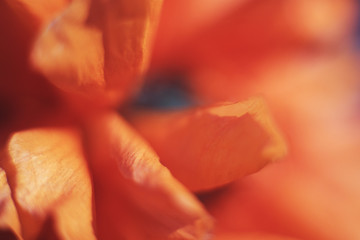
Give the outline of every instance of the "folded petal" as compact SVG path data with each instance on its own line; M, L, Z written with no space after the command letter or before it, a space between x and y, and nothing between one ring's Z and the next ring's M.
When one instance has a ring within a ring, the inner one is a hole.
M97 232L100 239L132 239L136 240L147 239L203 239L211 227L212 221L200 204L170 173L165 167L161 165L156 155L144 141L118 116L114 113L105 113L89 120L88 126L88 148L90 155L90 164L94 181Z
M37 40L33 50L32 59L37 69L44 73L55 85L64 89L73 91L82 90L82 91L101 88L105 85L103 73L104 52L102 42L102 35L100 30L85 25L88 18L91 0L75 0L65 9L61 15L53 20L46 30L45 29Z
M134 113L129 119L135 127L147 140L158 154L162 163L169 168L173 175L190 189L196 191L210 189L230 182L238 178L257 171L266 164L283 156L286 152L286 148L280 134L273 123L264 103L261 99L253 99L244 102L172 113L145 112Z
M117 1L113 0L99 6L103 11L101 28L104 35L105 63L105 79L110 89L120 89L124 95L128 94L129 86L136 86L146 69L150 55L151 49L152 38L158 22L162 0L137 0L129 1L125 0Z
M37 69L46 75L52 83L64 90L71 92L83 93L92 96L102 96L97 100L107 102L103 98L105 94L108 101L113 102L129 94L138 85L138 81L145 67L150 49L151 36L161 4L161 0L143 1L145 0L127 1L73 0L60 16L54 19L38 38L33 51L32 60Z
M54 234L60 239L95 239L93 233L91 222L92 218L91 203L92 197L91 184L85 161L83 157L79 133L72 128L40 128L27 130L15 133L9 140L1 164L5 171L20 220L22 236L26 239L35 239L39 234L42 235L48 232L47 225L43 226L44 222L49 223L53 222Z

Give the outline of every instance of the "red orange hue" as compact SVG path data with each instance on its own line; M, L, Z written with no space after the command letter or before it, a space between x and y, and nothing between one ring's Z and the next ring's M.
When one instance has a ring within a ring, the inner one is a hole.
M290 1L282 0L205 1L198 0L166 1L162 9L162 0L67 0L52 2L44 1L4 0L0 5L0 46L0 238L28 240L43 239L123 239L135 240L200 239L228 240L233 239L358 239L360 235L357 225L360 215L358 182L360 131L358 107L358 62L351 44L356 2L349 0ZM163 71L178 71L185 76L182 83L188 87L195 98L205 105L173 112L133 109L129 103L141 85L147 72L154 74ZM160 21L159 31L154 41L158 21ZM269 165L287 155L285 160ZM126 114L124 118L119 115L120 110ZM125 105L121 110L115 108Z
M212 221L200 204L170 173L165 167L160 164L159 159L155 153L120 117L113 113L105 113L93 119L88 125L88 142L87 146L90 154L89 161L94 180L95 201L98 231L98 238L103 239L162 239L169 234L172 239L203 239L212 225Z
M358 123L358 61L352 41L357 7L357 1L277 1L249 1L232 10L219 21L209 22L197 28L198 32L186 35L186 41L175 42L172 48L156 44L154 59L155 72L164 66L185 72L189 77L187 84L197 95L200 99L212 102L223 100L241 100L255 94L264 96L289 145L289 155L285 161L270 166L245 180L239 181L232 187L225 188L202 198L206 206L217 221L214 237L239 239L246 234L254 238L259 234L261 239L274 235L280 238L309 239L321 239L358 238L359 230L353 223L359 221L358 204L357 176L359 152ZM164 22L160 22L160 34L166 36L167 27L171 26L171 21L176 21L171 14L163 13ZM168 4L164 11L173 11ZM175 39L173 31L169 36Z
M6 4L6 0L0 3L0 30L4 37L0 37L0 53L1 51L0 63L0 147L4 144L9 134L13 131L33 125L44 124L50 116L58 113L59 108L61 108L61 102L54 87L49 84L47 80L29 66L28 59L32 44L36 36L36 32L38 25L33 16L22 7L14 8ZM37 117L41 115L41 120Z
M283 140L271 119L264 103L259 99L253 99L246 102L222 105L185 111L179 111L171 113L151 112L136 112L130 117L130 121L151 145L159 155L161 161L185 186L194 191L206 190L223 185L243 176L257 171L265 165L284 156L287 149Z
M77 239L84 237L87 239L95 239L92 227L92 218L91 205L92 191L90 177L86 166L81 144L79 133L71 129L63 128L40 128L22 131L15 134L11 137L3 153L1 163L1 167L5 170L7 178L11 191L12 198L15 204L21 227L21 236L25 239L36 239L42 228L45 221L52 221L54 224L54 230L57 236L62 239L66 238Z
M32 54L32 60L37 69L45 75L53 84L66 91L84 94L88 97L96 97L98 101L113 104L123 99L136 89L146 66L149 53L149 46L161 4L160 0L146 1L142 0L132 1L106 1L75 0L70 3L65 11L51 22L47 28L43 30L36 42Z
M223 16L215 21L210 21L195 30L179 43L175 41L174 46L167 38L175 39L182 38L181 34L188 30L177 32L168 30L173 25L182 25L183 21L178 21L178 17L171 12L176 11L172 7L178 1L169 1L165 3L159 27L159 35L162 39L155 42L153 61L154 71L158 71L165 66L169 68L184 72L188 75L188 86L201 98L210 101L236 101L243 100L253 95L251 87L263 80L262 72L264 67L271 66L272 62L282 57L286 61L306 55L312 56L325 53L333 53L344 47L343 43L348 44L352 35L356 15L357 3L352 0L322 0L315 3L300 0L292 1L281 0L261 1L253 1L239 1L224 12ZM185 9L193 6L192 1L182 1ZM186 20L182 27L188 29L193 25L186 25ZM163 40L171 43L161 44Z
M10 238L10 236L15 238L20 236L21 235L20 224L16 209L13 201L11 197L11 193L6 177L5 171L1 169L0 172L0 185L1 193L0 204L0 229L5 230L3 229L8 229L8 231L4 231L0 233L0 236Z

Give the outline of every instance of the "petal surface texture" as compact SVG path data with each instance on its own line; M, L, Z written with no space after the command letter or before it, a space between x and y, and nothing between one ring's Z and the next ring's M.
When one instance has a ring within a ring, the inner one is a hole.
M37 69L44 73L55 85L69 92L86 93L84 95L97 96L99 100L103 100L104 95L108 101L115 101L128 94L130 90L138 86L141 75L147 64L152 34L162 2L158 0L148 1L143 0L131 1L120 1L74 0L68 6L58 17L54 19L42 33L36 42L32 56L32 60Z
M91 201L92 197L91 183L86 165L82 152L82 147L79 134L71 128L38 128L15 133L9 140L1 165L5 170L12 194L20 219L22 235L25 239L36 239L41 236L57 236L57 239L95 239L91 223L92 219Z
M11 192L6 178L5 171L1 169L0 170L0 237L5 236L9 236L4 234L8 234L13 237L18 236L19 238L20 234L20 224L15 206L13 201L11 197Z
M176 178L193 191L206 190L226 184L238 178L257 171L266 164L283 156L286 151L286 147L268 112L264 103L261 99L256 98L247 101L231 104L172 113L145 112L133 114L130 118L135 127L148 141L159 155L162 163L169 168Z
M137 134L118 116L114 113L105 113L104 115L96 117L89 122L89 145L91 168L93 173L98 234L99 239L127 239L131 240L160 239L204 239L212 225L212 221L195 197L184 188L170 173L165 167L161 165L157 156Z

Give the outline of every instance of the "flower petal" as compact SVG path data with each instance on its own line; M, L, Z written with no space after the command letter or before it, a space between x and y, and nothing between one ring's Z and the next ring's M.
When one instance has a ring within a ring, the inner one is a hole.
M135 85L139 82L140 78L147 66L151 49L152 37L158 21L162 0L140 0L126 1L128 0L116 1L114 0L100 6L104 12L101 26L104 36L105 62L105 78L109 87L122 90L124 95L131 85Z
M244 102L174 113L136 113L129 118L136 128L149 142L160 157L161 162L170 169L174 176L190 189L196 191L210 189L230 182L238 178L256 171L268 163L283 156L286 151L285 145L279 133L275 127L266 109L264 102L260 99L253 99Z
M11 197L11 192L9 187L7 181L5 173L6 172L1 169L0 170L0 237L2 236L1 234L11 234L15 239L15 236L19 237L20 235L20 224L15 206L13 201Z
M106 113L90 120L88 128L88 134L91 169L93 173L98 237L102 239L182 239L202 239L207 233L211 227L212 221L197 200L180 183L175 180L167 169L161 165L156 155L123 120L114 113Z
M44 222L53 219L56 235L61 239L94 239L91 222L92 221L91 210L91 185L85 161L82 153L79 135L76 131L70 128L38 128L15 133L9 140L5 153L5 158L1 160L1 165L5 170L12 194L20 219L22 234L25 239L34 239L40 232Z
M151 36L161 4L161 0L144 1L146 0L126 1L74 0L60 16L52 21L37 40L32 56L32 60L37 69L44 73L55 85L67 91L84 93L91 96L100 96L97 100L107 102L103 98L104 93L109 101L113 102L131 93L139 82L137 81L145 68L149 52L149 45L151 41Z
M32 55L32 59L36 67L41 71L57 86L67 90L71 90L75 91L80 90L84 91L93 89L97 89L105 85L103 74L104 56L104 52L102 42L102 36L101 32L93 27L86 26L86 22L88 18L91 0L75 0L67 7L59 17L54 19L47 29L45 29L37 40Z

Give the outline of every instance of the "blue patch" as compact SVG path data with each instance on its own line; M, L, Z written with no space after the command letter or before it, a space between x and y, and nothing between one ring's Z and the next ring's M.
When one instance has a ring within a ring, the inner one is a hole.
M196 101L192 98L190 93L185 84L184 76L177 74L167 74L165 75L157 75L154 77L149 78L145 80L145 84L140 92L134 102L134 106L143 108L163 110L168 110L185 108L190 107L196 105Z

